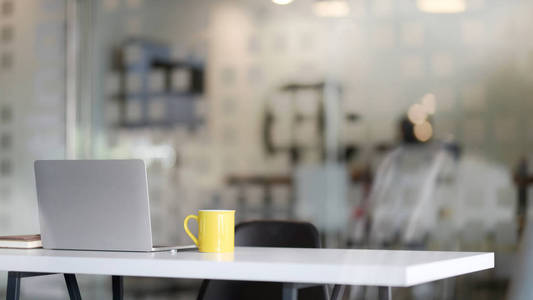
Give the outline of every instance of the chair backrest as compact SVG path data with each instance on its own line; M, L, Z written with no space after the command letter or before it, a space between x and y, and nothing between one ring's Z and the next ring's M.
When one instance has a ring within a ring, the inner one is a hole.
M270 247L305 248L320 248L320 240L318 232L313 224L305 222L281 221L272 221L267 220L263 221L256 221L244 222L237 225L235 231L235 246Z
M237 224L235 231L235 246L273 247L308 248L320 248L320 240L318 232L314 225L304 222L280 221L253 221ZM267 299L271 300L282 299L282 284L274 282L220 281L222 280L204 280L200 289L198 300L240 300L251 299L258 300ZM328 300L327 293L325 286L319 286L299 290L298 299L311 300Z

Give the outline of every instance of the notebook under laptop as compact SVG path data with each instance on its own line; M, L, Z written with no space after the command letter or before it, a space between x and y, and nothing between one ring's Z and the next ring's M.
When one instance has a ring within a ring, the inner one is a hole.
M186 249L194 248L194 246L153 247L146 168L143 160L41 160L35 162L35 173L41 233L43 248L54 249L119 251L140 251L144 252ZM177 219L176 224L181 222Z

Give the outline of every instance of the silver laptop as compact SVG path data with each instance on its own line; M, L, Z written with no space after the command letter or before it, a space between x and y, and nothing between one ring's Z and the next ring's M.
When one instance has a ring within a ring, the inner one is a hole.
M162 251L195 248L191 246L153 247L146 169L143 160L42 160L35 162L35 173L41 233L43 248L54 249L121 251ZM180 225L182 220L176 220L176 226Z

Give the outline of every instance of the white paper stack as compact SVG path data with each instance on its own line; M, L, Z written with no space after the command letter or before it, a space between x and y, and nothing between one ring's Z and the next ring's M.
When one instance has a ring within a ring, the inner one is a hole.
M38 235L32 235L10 236L6 236L0 237L0 248L24 248L28 249L33 248L38 248L42 247L41 237L37 234Z

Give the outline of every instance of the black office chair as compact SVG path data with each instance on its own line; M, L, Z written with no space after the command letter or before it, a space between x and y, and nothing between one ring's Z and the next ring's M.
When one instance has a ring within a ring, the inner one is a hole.
M320 241L318 231L312 224L303 222L277 221L254 221L241 223L235 227L235 246L275 247L306 248L320 248ZM221 280L203 280L197 300L274 300L282 298L282 284L274 282L223 281ZM298 300L328 300L326 286L317 286L298 290Z

